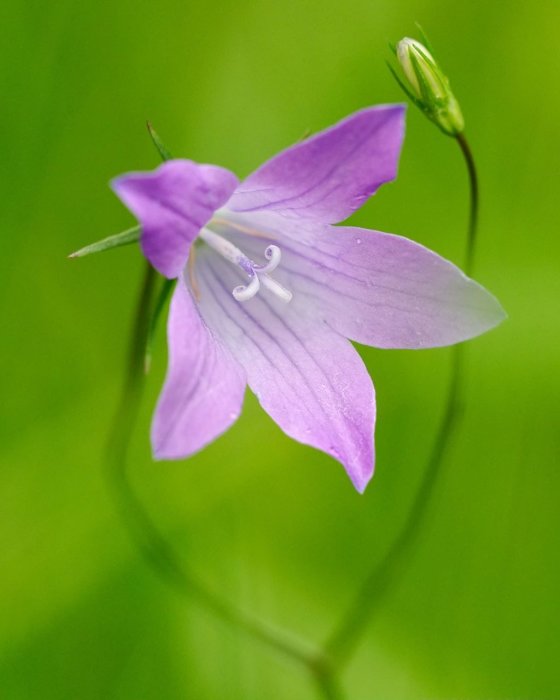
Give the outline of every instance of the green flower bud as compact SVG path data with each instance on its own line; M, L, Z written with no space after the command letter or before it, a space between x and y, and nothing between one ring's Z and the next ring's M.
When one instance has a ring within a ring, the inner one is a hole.
M414 39L404 38L397 44L396 54L407 82L408 87L395 75L400 84L412 100L444 133L454 136L462 132L464 128L464 121L460 107L450 88L448 80L426 47Z

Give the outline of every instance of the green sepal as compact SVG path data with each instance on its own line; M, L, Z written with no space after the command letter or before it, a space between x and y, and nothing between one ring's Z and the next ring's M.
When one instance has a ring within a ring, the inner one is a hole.
M433 46L430 41L427 35L420 24L417 22L415 22L415 25L419 31L423 45L427 48L431 55L435 58L435 53L433 49Z
M164 279L163 285L161 286L159 294L155 303L151 317L147 334L144 359L144 369L146 374L150 371L152 355L152 349L160 317L176 281L175 279Z
M170 152L163 143L157 132L154 129L151 122L147 121L146 124L148 131L153 143L158 151L161 158L164 162L173 158Z
M110 236L92 244L86 246L70 254L68 258L80 258L92 254L106 251L110 249L127 245L137 242L141 235L141 226L136 226L123 232Z
M395 79L400 87L410 100L420 109L424 112L424 106L418 98L413 94L402 80L398 74L389 61L386 61L386 64Z
M433 86L428 83L424 71L420 65L418 58L415 53L411 53L410 57L410 61L418 81L422 96L422 102L425 107L425 111L432 109L435 102L439 107L444 101L433 93ZM445 91L445 87L440 76L433 66L428 63L431 69L431 73L435 81L439 83L442 93Z

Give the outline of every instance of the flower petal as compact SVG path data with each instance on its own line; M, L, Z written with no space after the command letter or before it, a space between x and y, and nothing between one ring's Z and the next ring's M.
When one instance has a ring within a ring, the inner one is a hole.
M326 130L285 150L267 162L240 184L227 205L229 209L240 212L263 210L277 211L290 216L314 218L326 223L335 223L343 220L362 205L382 184L395 178L404 131L404 105L386 105L361 110Z
M158 402L152 425L151 436L154 456L159 459L173 459L185 457L197 451L230 427L240 414L246 383L244 372L219 339L215 337L202 320L190 293L183 281L179 280L171 302L168 327L169 363L166 380Z
M369 230L349 227L329 227L317 238L313 249L305 248L299 243L290 244L290 251L283 247L286 272L290 269L294 279L286 281L294 290L319 296L325 318L338 332L355 341L381 348L415 349L451 345L477 336L498 325L506 316L498 301L479 284L465 276L459 268L428 249L406 238Z
M200 286L200 311L207 324L222 337L234 356L245 369L248 382L264 409L289 437L328 453L343 464L356 488L363 491L373 472L373 435L375 416L375 400L372 382L361 359L350 343L335 332L314 315L303 299L286 304L264 288L248 302L237 302L230 292L241 280L236 269L204 249L197 259L197 279Z
M249 215L230 214L230 231L226 234L251 256L257 256L269 240L280 247L283 259L274 274L278 281L292 291L294 297L303 296L317 308L317 313L341 334L357 342L381 348L415 349L450 345L476 336L499 324L506 316L498 301L480 285L467 277L453 264L423 246L403 237L361 228L321 225L300 220L296 222L274 213L256 212ZM261 238L235 233L233 225L260 234Z
M114 179L111 184L113 190L138 219L142 227L141 245L145 256L159 272L169 278L177 277L184 267L188 257L190 246L201 228L208 222L215 210L227 201L238 182L236 176L221 167L210 165L200 165L188 160L169 160L153 171L129 173Z

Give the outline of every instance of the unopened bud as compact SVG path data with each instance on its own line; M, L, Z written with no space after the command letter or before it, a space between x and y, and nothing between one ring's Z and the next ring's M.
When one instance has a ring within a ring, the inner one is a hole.
M404 85L402 81L396 76L402 86L417 106L446 134L455 136L464 130L464 120L458 103L450 88L448 80L426 47L414 39L404 38L397 44L396 53L408 85Z

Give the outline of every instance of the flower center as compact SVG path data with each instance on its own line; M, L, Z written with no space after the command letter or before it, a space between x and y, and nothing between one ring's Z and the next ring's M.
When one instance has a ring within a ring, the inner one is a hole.
M238 248L224 237L205 227L200 230L199 236L206 244L225 259L239 267L249 277L249 282L245 285L238 285L232 291L233 298L240 302L244 302L254 297L260 289L261 285L265 287L283 301L287 303L292 300L292 293L268 275L277 268L281 260L281 249L275 245L269 245L263 253L267 261L264 265L257 265L251 260Z

